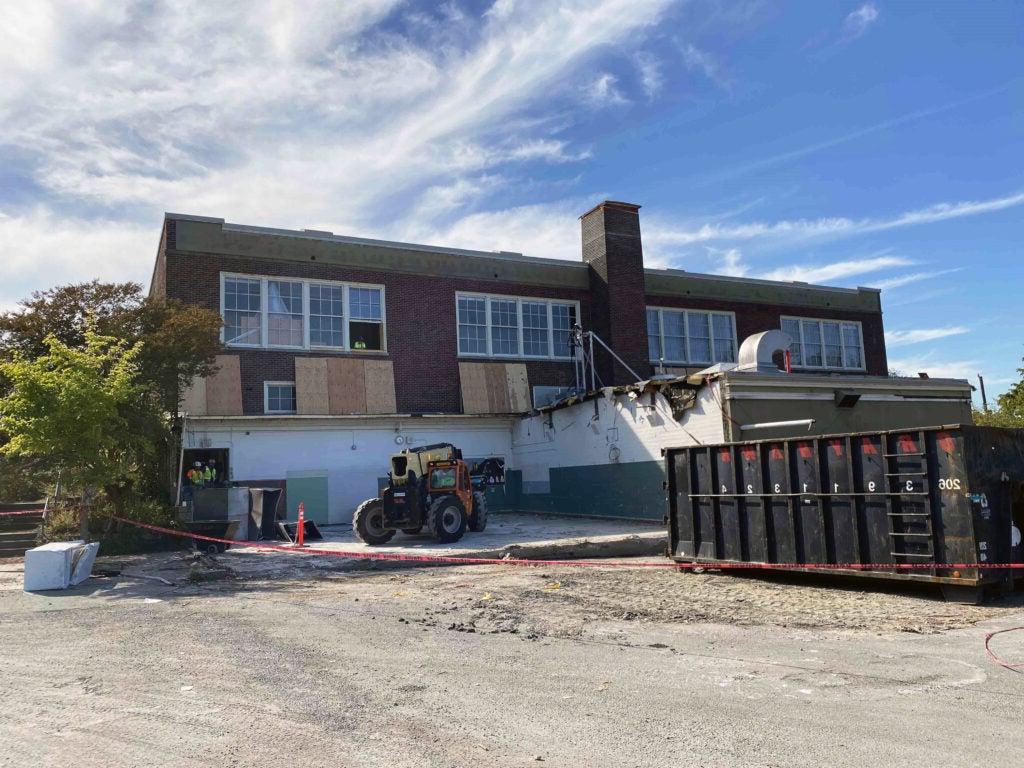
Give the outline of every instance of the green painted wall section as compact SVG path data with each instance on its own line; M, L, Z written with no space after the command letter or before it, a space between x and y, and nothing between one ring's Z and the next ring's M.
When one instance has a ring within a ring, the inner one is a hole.
M502 508L495 505L491 509L561 515L661 521L665 514L666 504L663 488L664 472L662 463L657 461L558 468L550 470L550 492L543 494L523 493L521 471L507 471Z
M298 516L298 505L300 501L304 504L304 518L320 524L328 524L328 478L326 473L319 474L310 472L289 472L286 479L287 512L289 521L296 521Z

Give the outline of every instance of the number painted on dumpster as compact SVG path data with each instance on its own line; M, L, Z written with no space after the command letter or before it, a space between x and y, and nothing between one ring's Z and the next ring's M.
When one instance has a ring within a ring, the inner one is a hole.
M962 490L961 480L958 478L939 478L939 490L956 491Z
M781 486L779 483L775 483L777 484L774 484L774 492L777 493L781 493Z

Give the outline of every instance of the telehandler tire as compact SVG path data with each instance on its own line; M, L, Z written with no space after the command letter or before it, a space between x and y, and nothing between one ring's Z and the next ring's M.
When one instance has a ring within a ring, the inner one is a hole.
M360 540L369 545L379 545L387 543L395 534L395 530L383 528L383 501L377 497L363 502L357 508L353 517L353 529L356 535Z
M454 543L461 539L467 529L467 515L463 503L454 495L445 495L433 501L430 507L428 515L428 525L435 540L442 543Z
M473 532L482 532L486 529L488 514L488 508L485 493L480 491L473 492L473 501L474 511L468 522L469 530Z

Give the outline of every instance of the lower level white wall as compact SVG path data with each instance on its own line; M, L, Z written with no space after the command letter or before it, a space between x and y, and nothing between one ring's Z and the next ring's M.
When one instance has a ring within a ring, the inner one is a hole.
M674 419L669 402L659 393L645 393L634 398L627 395L604 397L551 412L517 420L512 427L512 453L514 467L522 471L524 493L546 493L550 468L600 465L662 460L661 448L719 442L724 439L723 418L718 402L720 384L713 382L698 391L696 404L686 412L680 423Z
M329 523L337 524L349 522L356 506L362 501L377 494L377 478L388 474L390 456L405 447L441 442L452 442L468 457L505 456L507 465L511 463L511 418L445 419L441 418L391 419L374 418L338 420L271 418L239 420L204 418L190 421L186 427L185 448L229 448L230 480L241 482L257 480L284 480L290 471L325 470L328 477ZM397 436L402 436L402 445L396 442Z

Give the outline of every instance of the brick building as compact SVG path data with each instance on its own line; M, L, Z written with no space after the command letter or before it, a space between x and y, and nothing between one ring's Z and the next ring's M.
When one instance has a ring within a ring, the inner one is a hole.
M277 466L268 456L300 450L286 441L329 431L334 445L351 431L350 452L360 452L356 432L377 442L362 470L382 473L387 453L397 445L460 433L470 452L510 453L510 421L576 383L568 333L574 324L593 330L642 378L660 370L692 373L718 363L734 362L739 344L752 333L780 327L795 340L791 358L798 373L887 375L880 292L708 275L644 267L638 205L606 201L581 216L582 258L580 262L353 238L312 230L291 231L230 224L218 219L167 213L153 275L150 293L208 307L222 313L224 348L218 375L194 385L184 402L192 424L216 425L234 436L270 435L259 461L223 457L233 480L285 482L288 474L315 470L308 462L331 463L318 447L302 466ZM598 356L598 375L602 384L630 384L633 377L609 356ZM333 521L352 503L330 503ZM207 439L189 450L223 451ZM354 454L332 459L351 465Z

